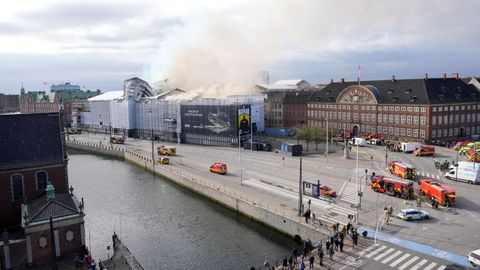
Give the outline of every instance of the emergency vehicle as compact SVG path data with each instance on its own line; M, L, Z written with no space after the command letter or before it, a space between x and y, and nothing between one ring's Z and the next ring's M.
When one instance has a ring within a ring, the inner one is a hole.
M422 146L418 148L416 148L413 152L413 154L416 156L430 156L435 154L435 148L432 146Z
M160 164L169 164L169 158L165 157L160 157L157 159L157 163Z
M476 162L480 162L480 155L479 151L471 150L470 149L467 153L467 158L469 161Z
M209 167L210 172L220 174L226 174L227 172L227 165L225 163L219 162L215 162L214 164Z
M161 145L157 147L157 151L159 155L175 156L176 155L176 151L175 147L166 146L162 145Z
M391 173L404 179L409 179L414 180L416 175L416 171L413 165L401 162L402 161L392 161L389 166L389 169Z
M455 204L456 195L455 190L431 179L425 179L419 181L419 193L424 196L430 199L435 198L438 204L443 205L448 207Z
M391 178L383 176L372 176L370 187L376 192L385 193L392 196L403 197L401 198L409 199L413 197L414 193L414 182L410 180Z

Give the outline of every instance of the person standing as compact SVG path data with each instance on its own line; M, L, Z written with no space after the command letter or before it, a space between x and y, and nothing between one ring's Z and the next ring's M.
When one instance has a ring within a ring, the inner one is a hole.
M326 245L326 251L328 252L330 248L331 243L329 242L331 241L327 240Z
M314 257L312 254L309 259L309 264L310 262L309 266L309 269L312 270L314 269Z
M333 245L331 245L329 251L329 256L330 260L333 260L333 256L335 252L334 251Z
M288 264L290 268L291 269L293 265L293 258L294 257L290 256L288 262Z
M335 245L335 251L338 251L339 246L340 242L338 238L335 238L335 243L334 241Z
M358 233L359 232L355 231L353 233L353 239L352 237L354 245L358 245Z
M299 269L301 270L305 270L305 265L304 261L302 261L299 266Z
M324 254L323 249L319 249L318 252L320 266L323 266L323 260Z
M293 251L293 256L294 262L297 262L297 258L299 254L298 255L298 251L299 253L298 248L295 247Z
M340 242L339 241L340 252L344 253L343 252L344 242L342 238Z
M282 269L286 270L288 266L287 257L285 256L283 260L283 265L282 263L283 267Z
M352 226L353 225L349 222L347 225L346 230L347 228L346 232L347 234L350 233L350 230Z

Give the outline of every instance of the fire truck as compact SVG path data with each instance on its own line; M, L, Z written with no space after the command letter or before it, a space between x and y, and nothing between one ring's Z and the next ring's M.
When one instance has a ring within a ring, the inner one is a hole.
M404 179L409 179L414 180L416 175L416 171L413 165L408 164L400 161L392 161L389 166L389 169L391 173Z
M425 196L430 199L434 198L438 204L443 205L448 207L455 204L456 195L455 190L442 184L430 179L419 180L419 193Z
M479 151L471 150L470 149L467 153L467 158L469 161L476 162L480 162L480 155Z
M220 174L226 174L227 172L227 165L225 163L219 162L215 162L214 164L209 167L210 172Z
M414 182L410 180L400 179L391 178L383 176L372 176L370 187L376 192L385 193L389 195L394 196L401 197L405 199L409 199L413 198L414 192Z

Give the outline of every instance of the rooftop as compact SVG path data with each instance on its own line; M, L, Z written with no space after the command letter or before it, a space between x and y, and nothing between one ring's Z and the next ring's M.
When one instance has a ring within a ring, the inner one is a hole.
M124 91L112 91L87 99L90 101L109 101L123 98Z

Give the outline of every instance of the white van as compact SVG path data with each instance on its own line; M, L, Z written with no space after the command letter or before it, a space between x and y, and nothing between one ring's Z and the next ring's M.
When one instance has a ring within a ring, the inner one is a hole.
M454 167L450 166L450 170L444 174L447 179L462 181L465 182L472 184L480 184L480 165L479 163L475 164L472 162L464 161L460 161L459 163L458 161L458 166Z
M480 265L480 248L479 250L471 251L468 255L468 259L471 264L475 267L479 267Z
M358 138L353 138L349 140L349 144L353 145L357 145L361 147L362 147L367 145L367 141L363 138L360 138L356 137Z
M401 150L405 153L411 153L417 148L418 148L422 146L422 144L415 142L402 142L401 145Z

